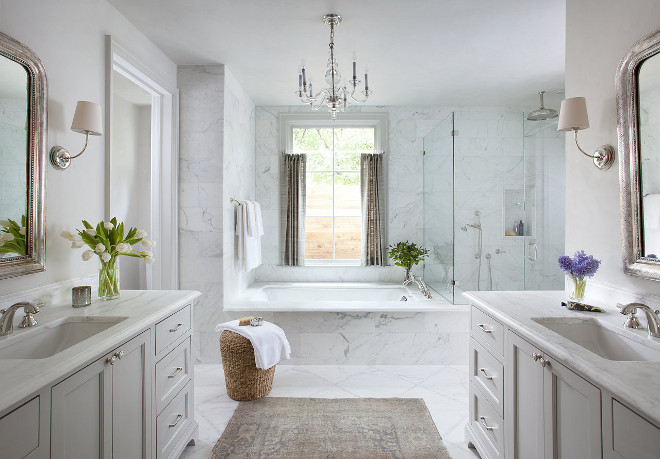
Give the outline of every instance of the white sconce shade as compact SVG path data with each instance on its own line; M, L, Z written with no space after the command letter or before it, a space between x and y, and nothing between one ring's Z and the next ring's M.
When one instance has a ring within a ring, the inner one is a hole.
M89 135L99 136L103 135L102 107L98 104L86 101L78 101L77 103L71 128L72 131L86 135L85 145L80 153L73 156L63 147L58 145L51 148L50 153L50 160L53 167L59 170L64 170L68 168L71 163L72 159L79 157L84 153L88 145Z
M589 123L586 103L586 99L583 97L575 97L566 99L561 102L560 112L557 131L562 131L581 130L589 128Z
M78 101L77 104L71 128L71 130L75 132L97 136L101 136L103 132L101 105L86 101Z

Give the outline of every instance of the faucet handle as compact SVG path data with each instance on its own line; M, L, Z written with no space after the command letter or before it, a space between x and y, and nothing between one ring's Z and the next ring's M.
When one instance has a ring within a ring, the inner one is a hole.
M630 315L626 320L624 324L625 329L626 328L638 329L642 329L644 328L637 317L636 316L636 309L633 309L630 314Z

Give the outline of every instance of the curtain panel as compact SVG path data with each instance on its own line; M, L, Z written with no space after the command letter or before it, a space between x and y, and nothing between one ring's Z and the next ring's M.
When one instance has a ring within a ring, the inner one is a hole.
M362 153L360 160L361 211L362 216L361 266L382 266L386 265L385 250L385 215L383 165L383 154L369 153Z
M282 238L281 249L282 265L287 266L304 266L305 256L305 223L306 201L306 154L294 154L282 153L281 188L280 192L281 202L281 230Z

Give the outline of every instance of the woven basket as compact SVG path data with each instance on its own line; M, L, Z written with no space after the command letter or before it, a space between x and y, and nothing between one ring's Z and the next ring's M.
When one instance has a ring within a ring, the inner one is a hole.
M220 334L220 347L227 391L230 398L239 401L247 401L259 399L267 395L271 390L275 372L275 365L267 370L260 369L256 367L253 347L250 340L236 333L225 330Z

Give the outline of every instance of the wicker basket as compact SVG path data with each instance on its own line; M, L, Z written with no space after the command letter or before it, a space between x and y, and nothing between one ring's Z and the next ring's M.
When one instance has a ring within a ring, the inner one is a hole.
M259 399L267 395L271 390L275 372L275 365L267 370L260 369L256 367L253 347L250 340L236 333L225 330L220 335L220 347L227 391L230 398L239 401L247 401Z

